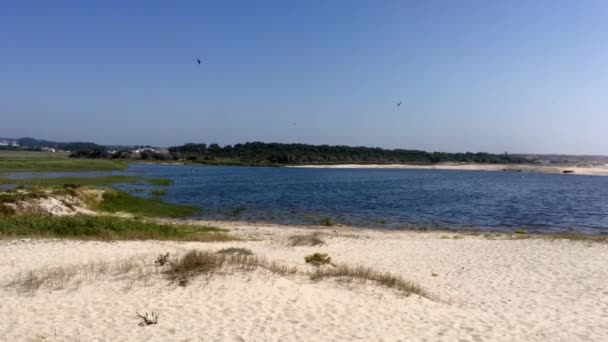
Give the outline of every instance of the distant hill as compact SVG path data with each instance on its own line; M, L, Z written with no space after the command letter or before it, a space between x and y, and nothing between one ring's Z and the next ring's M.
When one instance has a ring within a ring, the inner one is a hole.
M13 139L15 138L0 138L0 140L13 141L17 143L20 147L30 149L40 149L44 147L53 148L59 150L73 151L80 150L91 150L100 149L105 150L105 147L91 142L60 142L38 139L27 137Z

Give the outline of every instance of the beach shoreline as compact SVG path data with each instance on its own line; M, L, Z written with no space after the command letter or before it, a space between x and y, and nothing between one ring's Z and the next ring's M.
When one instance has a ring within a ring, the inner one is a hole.
M545 173L556 174L564 174L564 171L574 171L568 175L585 175L608 176L608 166L605 164L601 166L554 165L520 164L491 164L449 163L440 163L438 164L342 164L320 165L291 165L285 167L296 168L311 168L334 169L421 169L444 170L479 171L494 171L517 172Z
M605 242L577 241L557 239L521 238L512 234L433 231L405 231L339 227L314 227L189 220L190 224L211 225L226 229L240 241L206 243L182 241L93 241L33 239L0 240L0 250L5 257L0 263L0 290L3 300L0 304L0 336L8 340L104 340L145 340L154 341L190 339L218 340L325 340L329 341L360 340L503 340L542 341L547 340L600 341L608 338L608 248ZM212 252L230 247L245 248L269 261L299 269L296 276L281 276L263 271L226 273L196 279L186 287L170 284L153 261L160 254L182 255L192 249ZM315 271L315 267L306 264L303 257L316 252L327 253L335 264L366 267L399 276L420 286L429 294L429 298L403 294L370 282L346 282L333 279L311 281L306 273ZM44 283L38 290L25 292L5 285L29 272L39 273L60 267L79 270L74 278L56 286ZM123 266L127 261L141 263L141 267L120 276L88 274L94 263ZM316 234L324 242L315 246L292 246L290 237ZM159 312L159 324L139 327L136 312Z

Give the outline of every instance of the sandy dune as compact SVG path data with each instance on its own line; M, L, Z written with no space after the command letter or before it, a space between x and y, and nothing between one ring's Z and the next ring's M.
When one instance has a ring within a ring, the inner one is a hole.
M608 336L608 244L600 243L537 239L491 239L481 236L434 232L388 232L339 228L326 230L325 245L318 247L287 246L287 236L311 231L300 227L260 226L251 224L225 223L235 234L255 240L234 243L122 242L91 242L44 240L22 240L0 241L0 297L0 340L13 341L345 341L355 340L376 341L456 340L477 341L607 341ZM302 272L313 268L304 263L303 256L318 251L328 253L336 263L368 266L381 271L389 271L416 282L434 297L429 299L413 295L409 296L373 284L347 283L331 280L313 282L304 275L283 277L263 271L218 275L208 279L200 278L185 287L170 284L153 264L158 253L168 252L177 255L191 249L214 250L232 246L247 247L255 253L288 265L297 265ZM48 284L33 292L6 285L11 281L31 270L42 272L52 267L76 265L79 275L56 288ZM87 272L83 266L98 263L119 264L122 259L141 264L139 271L118 275ZM159 312L159 324L140 327L136 312Z

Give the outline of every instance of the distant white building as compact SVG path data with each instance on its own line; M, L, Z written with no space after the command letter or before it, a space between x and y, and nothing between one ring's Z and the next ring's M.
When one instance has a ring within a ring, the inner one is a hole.
M48 152L53 152L53 153L57 151L53 148L46 147L42 147L41 150L41 151Z
M2 139L4 140L0 140L0 146L10 146L19 147L19 143L18 145L17 141L11 140Z

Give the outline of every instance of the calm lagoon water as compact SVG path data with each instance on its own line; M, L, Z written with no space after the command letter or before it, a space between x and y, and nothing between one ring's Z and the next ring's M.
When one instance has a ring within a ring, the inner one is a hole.
M550 174L473 171L375 169L319 169L211 166L132 164L127 171L118 173L141 175L145 177L166 177L174 181L163 198L170 202L196 205L202 209L200 217L210 219L262 221L308 224L325 216L337 222L351 225L393 228L405 228L420 224L443 227L506 230L522 227L539 232L567 231L574 228L578 231L595 234L608 231L608 177ZM144 197L153 186L138 184L122 184L116 186ZM117 173L89 172L76 172L68 175L96 175ZM60 173L48 173L47 176L55 176Z

